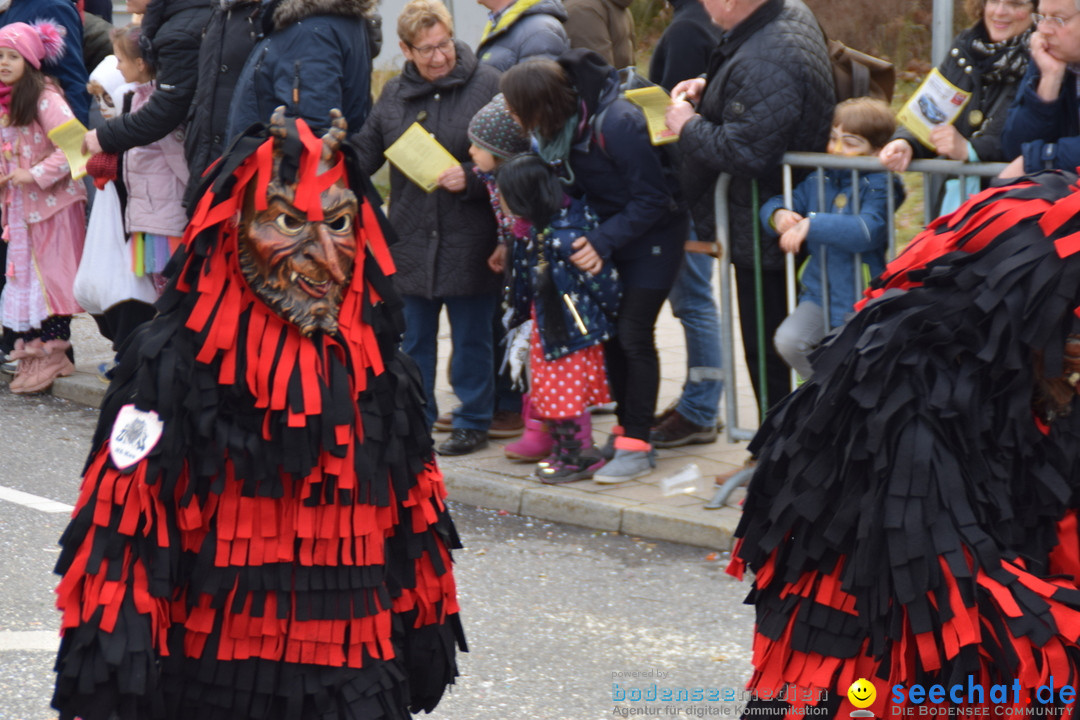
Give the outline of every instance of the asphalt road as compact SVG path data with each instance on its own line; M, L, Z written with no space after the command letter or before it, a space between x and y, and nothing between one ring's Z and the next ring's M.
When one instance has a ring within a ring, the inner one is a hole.
M466 547L455 554L457 580L470 651L459 660L462 676L431 717L464 720L531 718L542 720L590 720L625 716L698 717L735 716L739 703L708 700L738 693L749 674L752 613L742 602L748 588L723 574L726 557L714 557L703 549L598 532L454 504L451 508ZM0 720L46 720L57 716L49 707L58 618L53 601L55 546L76 497L79 477L97 412L50 397L18 397L0 388ZM45 504L7 492L12 489L55 504ZM666 690L675 699L685 690L687 700L660 701Z

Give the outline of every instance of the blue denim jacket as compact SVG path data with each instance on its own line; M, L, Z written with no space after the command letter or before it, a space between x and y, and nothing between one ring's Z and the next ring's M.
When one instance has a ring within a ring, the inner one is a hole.
M569 199L569 203L552 222L550 226L541 232L531 230L528 238L515 242L511 249L511 267L510 302L514 311L510 325L514 327L529 318L530 306L535 305L536 320L545 360L554 360L610 339L615 333L615 320L622 294L621 282L612 262L606 260L602 270L595 276L579 269L569 260L573 241L596 227L597 220L582 199Z

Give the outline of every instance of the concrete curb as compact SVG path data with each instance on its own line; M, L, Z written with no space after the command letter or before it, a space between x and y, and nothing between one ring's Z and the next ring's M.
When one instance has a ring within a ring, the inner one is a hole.
M730 550L740 513L732 507L710 512L695 508L670 507L577 489L572 484L552 486L490 471L463 467L460 458L453 467L442 467L450 500L473 506L505 511L538 519L577 525L604 531L615 531L638 537L675 542L723 551ZM50 391L53 396L99 409L107 387L95 374L83 368L72 376L55 381ZM0 371L0 382L8 383L12 376Z
M570 486L549 486L478 470L459 467L443 471L450 500L489 509L503 510L526 516L653 539L675 542L726 551L731 549L739 514L734 508L726 508L714 512L691 508L665 507L582 491Z

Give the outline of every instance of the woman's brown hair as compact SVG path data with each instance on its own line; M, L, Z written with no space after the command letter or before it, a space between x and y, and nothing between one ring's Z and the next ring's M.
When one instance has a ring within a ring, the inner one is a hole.
M24 62L24 72L20 79L12 86L10 110L10 116L11 124L15 126L27 126L36 120L38 102L46 86L47 79L44 73L29 62Z
M554 60L543 58L533 58L513 66L502 75L500 88L510 109L527 132L535 131L543 140L551 140L561 132L566 123L578 109L578 95L562 67Z
M974 22L983 22L984 14L986 0L965 0L964 7L969 18ZM1038 9L1038 0L1031 0L1031 11L1035 13ZM1080 5L1076 8L1080 11Z

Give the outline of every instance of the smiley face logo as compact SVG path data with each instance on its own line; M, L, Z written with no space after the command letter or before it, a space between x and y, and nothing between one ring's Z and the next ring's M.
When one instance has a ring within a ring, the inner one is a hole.
M861 709L866 708L873 704L876 699L876 688L871 682L864 678L858 678L849 688L847 692L847 696L852 705Z

